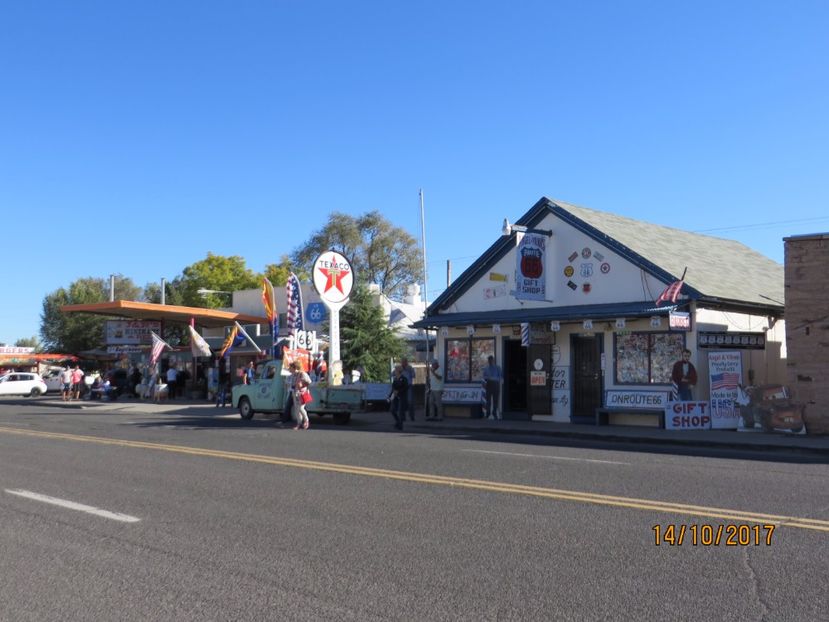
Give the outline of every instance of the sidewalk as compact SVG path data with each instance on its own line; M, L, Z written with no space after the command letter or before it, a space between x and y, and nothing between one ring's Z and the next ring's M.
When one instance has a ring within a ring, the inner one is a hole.
M600 426L568 423L478 419L454 417L446 418L442 421L424 421L423 410L417 409L415 422L406 422L403 433L432 433L509 434L612 442L657 444L664 445L729 449L733 450L798 452L821 455L829 459L829 436L815 436L771 433L742 432L727 430L674 431L657 428L626 426ZM213 403L205 400L172 400L158 403L137 399L126 398L113 402L106 402L85 400L64 402L59 398L44 397L36 399L4 400L0 403L30 406L44 406L81 410L107 410L117 412L138 412L152 414L171 414L197 416L227 415L236 412L229 407L216 409ZM392 417L387 411L353 412L351 422L363 426L392 427Z

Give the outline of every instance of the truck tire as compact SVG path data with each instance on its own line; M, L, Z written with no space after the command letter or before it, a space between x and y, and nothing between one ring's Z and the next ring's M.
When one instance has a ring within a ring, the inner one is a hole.
M254 412L249 400L247 397L241 397L239 404L239 409L240 415L243 420L249 420L253 418Z
M333 414L333 420L335 425L346 425L350 422L351 412L339 412Z

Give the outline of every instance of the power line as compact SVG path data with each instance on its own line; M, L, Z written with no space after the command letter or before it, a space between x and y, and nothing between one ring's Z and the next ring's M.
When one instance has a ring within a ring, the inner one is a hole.
M734 231L755 229L759 229L765 227L784 225L797 224L812 222L829 221L829 217L815 217L804 219L779 221L762 223L756 223L726 227L715 228L692 231L695 233L703 233L723 231Z

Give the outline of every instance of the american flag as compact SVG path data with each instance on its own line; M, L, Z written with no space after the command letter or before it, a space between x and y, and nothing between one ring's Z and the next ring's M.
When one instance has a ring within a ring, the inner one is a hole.
M293 333L304 330L302 302L300 282L297 276L292 272L286 284L287 327Z
M172 349L171 346L151 330L152 342L152 348L151 353L150 366L155 365L157 361L165 347Z
M723 373L711 375L711 390L733 389L737 387L740 382L740 374L735 372L723 372Z
M672 303L676 303L682 288L684 280L682 279L674 282L667 287L658 297L655 302L658 305L665 301L669 301Z

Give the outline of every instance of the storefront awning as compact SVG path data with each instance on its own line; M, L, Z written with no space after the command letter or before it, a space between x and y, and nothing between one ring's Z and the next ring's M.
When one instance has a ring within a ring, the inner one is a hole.
M61 307L61 311L68 313L88 313L113 317L120 317L141 320L150 320L183 323L188 324L192 318L196 325L203 327L221 327L231 325L237 321L241 324L268 324L268 319L264 317L206 308L179 306L120 300L109 302L68 305Z
M446 326L458 326L500 324L516 324L520 323L558 321L563 322L580 322L586 319L597 320L612 320L618 318L630 318L647 317L659 315L664 316L678 308L676 305L656 306L653 301L641 301L641 302L537 308L533 309L496 310L483 312L453 313L425 317L411 326L415 328L434 328Z

